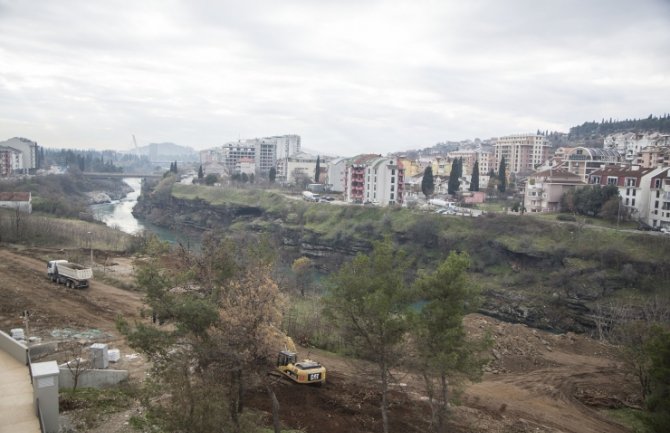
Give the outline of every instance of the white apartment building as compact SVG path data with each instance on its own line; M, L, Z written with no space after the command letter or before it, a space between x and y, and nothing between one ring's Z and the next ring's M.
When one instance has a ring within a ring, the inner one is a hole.
M28 139L19 137L15 137L0 143L0 147L10 147L22 153L22 160L20 170L35 170L37 167L37 162L38 144Z
M638 220L646 222L650 220L650 212L651 180L668 168L644 168L637 165L625 165L623 166L606 166L593 172L590 177L589 183L594 184L598 184L602 186L613 185L617 186L623 205L633 220Z
M670 135L657 133L638 133L631 132L627 133L618 133L607 136L604 140L604 149L614 149L623 154L626 161L633 163L637 160L638 154L647 147L652 146L656 146L665 147L670 146Z
M286 159L287 182L293 184L297 183L306 178L309 179L309 183L314 183L315 177L316 164L318 156L317 156L302 152L296 153Z
M391 205L402 204L404 197L404 169L399 157L386 157L366 155L352 159L347 168L347 176L345 182L345 200L351 202L367 202L383 207ZM356 187L354 191L351 187L350 183ZM350 178L355 182L349 182Z
M648 216L646 223L650 226L656 228L670 228L670 168L664 166L660 172L652 176L650 180L650 196Z
M495 160L495 166L494 170L497 171L501 160L504 156L506 163L506 170L507 174L515 173L520 173L524 174L533 172L535 168L540 166L548 159L549 147L545 136L534 134L518 134L497 138L494 146Z
M346 169L347 167L348 158L338 158L329 162L327 166L327 178L326 182L330 187L331 192L344 192L345 190Z
M240 159L252 159L255 164L255 174L258 176L267 176L272 167L276 167L277 161L277 139L280 137L267 137L241 140L224 144L221 149L220 161L226 168L229 175L236 174Z
M277 159L285 158L300 152L301 150L301 137L298 135L282 135L284 136L267 137L263 140L270 141L274 140L276 145L277 151Z
M0 176L6 177L18 172L20 172L23 168L23 156L22 152L14 148L7 146L0 146Z

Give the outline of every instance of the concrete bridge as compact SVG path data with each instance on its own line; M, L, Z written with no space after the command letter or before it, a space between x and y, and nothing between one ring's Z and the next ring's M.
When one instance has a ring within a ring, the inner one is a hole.
M94 172L83 172L82 175L86 177L95 178L104 178L108 179L115 178L124 178L129 177L146 178L159 179L163 177L163 174L155 173L116 173Z

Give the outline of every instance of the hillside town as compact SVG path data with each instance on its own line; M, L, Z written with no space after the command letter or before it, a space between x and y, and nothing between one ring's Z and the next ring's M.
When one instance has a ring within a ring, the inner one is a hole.
M431 170L434 186L431 198L442 199L467 205L480 204L498 192L495 187L503 163L509 198L518 197L521 212L557 212L561 210L561 199L566 192L590 185L616 185L621 199L619 215L653 229L670 228L670 135L657 132L641 132L614 133L603 137L599 147L571 146L552 147L558 133L539 132L518 134L483 140L476 139L450 143L418 151L346 156L317 155L304 150L300 135L287 135L238 140L200 151L198 155L203 174L216 176L217 180L234 179L268 179L272 171L273 180L281 185L341 195L343 202L381 206L409 206L426 201L421 186L427 167ZM66 167L40 167L41 154L39 144L25 138L13 138L0 143L0 176L7 177L24 174L64 171ZM456 190L449 194L448 186L454 163L457 159L461 164ZM156 144L152 144L149 152L152 162L163 158Z

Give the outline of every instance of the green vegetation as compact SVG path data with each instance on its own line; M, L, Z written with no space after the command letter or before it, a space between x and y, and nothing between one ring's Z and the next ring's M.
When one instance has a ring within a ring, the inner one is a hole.
M611 119L607 120L603 119L599 122L594 121L585 123L579 126L571 127L568 137L572 140L583 138L587 139L596 136L601 136L621 132L635 132L656 131L664 133L670 132L670 115L666 114L660 117L650 114L647 118L641 119L635 119L615 120Z
M434 190L434 179L432 170L432 166L428 166L425 170L422 179L421 188L422 192L427 200L433 194Z
M123 252L133 250L138 239L102 224L83 221L57 218L35 214L26 214L9 210L0 209L0 242L16 243L28 246L58 247L64 250L73 250L67 254L81 254L85 257L90 249ZM73 257L68 258L75 261Z
M88 388L78 388L76 393L66 389L61 391L59 397L59 408L61 412L75 412L75 416L71 417L75 420L75 426L83 431L87 431L101 424L107 415L129 409L134 404L140 393L137 388L127 385L117 387L100 389Z

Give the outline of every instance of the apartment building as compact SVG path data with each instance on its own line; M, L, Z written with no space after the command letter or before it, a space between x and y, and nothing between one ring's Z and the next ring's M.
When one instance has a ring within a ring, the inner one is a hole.
M0 146L0 177L6 177L18 172L20 172L23 168L23 156L22 152L14 148L7 146Z
M637 164L645 168L666 167L670 166L670 147L660 146L649 146L639 151L637 158Z
M620 165L618 166L607 166L593 172L590 176L589 183L604 186L609 185L613 185L617 186L623 205L632 219L649 222L650 210L651 180L663 172L664 168L644 168L637 165Z
M664 166L659 172L651 177L650 182L650 195L648 217L645 222L650 226L656 228L666 228L670 229L670 168Z
M595 171L606 165L617 165L623 161L622 155L618 150L614 149L595 148L575 147L566 152L564 156L563 166L570 172L580 176L584 182L588 182L591 174Z
M320 157L303 152L299 152L285 159L286 163L287 178L287 182L293 184L300 182L303 179L308 179L310 183L314 183L316 172L316 161ZM278 166L282 166L278 160ZM321 161L325 164L325 161Z
M670 135L656 132L652 133L644 133L629 132L625 133L618 133L607 136L604 140L604 148L609 149L616 149L622 154L627 162L635 163L638 155L642 150L650 146L655 146L666 147L670 146Z
M526 174L533 172L536 167L540 166L548 159L549 153L549 148L545 136L534 134L518 134L497 138L494 145L495 163L495 169L497 171L501 160L505 157L507 173Z
M345 183L345 200L354 203L370 203L383 206L402 204L404 199L404 170L402 163L398 157L382 157L378 155L360 155L350 160L346 170Z
M25 171L33 171L38 168L38 156L39 147L37 143L25 138L15 137L0 143L0 147L10 147L22 154L21 168L18 170Z
M346 176L347 166L349 159L347 158L338 158L333 160L328 163L327 168L326 182L330 187L330 191L335 192L345 192L345 180Z
M528 212L556 212L560 211L560 202L563 195L568 191L585 186L586 182L579 176L564 169L548 169L534 173L528 177L525 187L524 196L524 206Z

